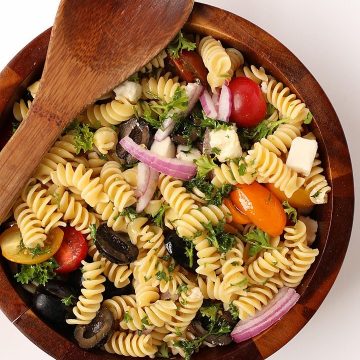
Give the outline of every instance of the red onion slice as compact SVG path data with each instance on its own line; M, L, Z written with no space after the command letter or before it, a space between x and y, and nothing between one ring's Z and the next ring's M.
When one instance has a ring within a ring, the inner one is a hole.
M219 94L215 93L213 93L212 98L212 100L214 104L216 112L218 113L219 109Z
M139 195L140 196L141 196L145 193L149 180L150 173L150 169L147 165L143 163L139 163L138 165L137 174L137 191Z
M170 159L153 153L139 145L134 142L131 138L127 136L120 140L120 143L123 148L137 159L151 168L157 171L181 180L188 180L192 178L196 175L197 169L196 165L189 162L176 159Z
M222 87L221 92L219 99L218 116L218 120L225 121L223 122L228 122L231 114L232 104L232 96L229 87L224 84Z
M217 112L211 96L207 90L205 90L200 97L200 101L204 111L206 115L207 116L211 118L216 119L217 117Z
M136 212L140 213L144 210L149 203L151 199L152 199L157 188L157 184L159 176L158 172L150 168L149 173L149 179L146 190L143 195L139 198L136 208Z
M287 288L281 289L274 299L253 317L246 321L241 320L236 326L232 332L231 335L234 341L238 343L249 339L261 333L280 320L297 302L300 296L294 289Z

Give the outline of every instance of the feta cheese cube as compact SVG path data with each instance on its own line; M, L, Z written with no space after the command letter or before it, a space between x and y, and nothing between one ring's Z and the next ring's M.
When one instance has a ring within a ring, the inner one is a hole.
M176 158L186 161L193 162L199 158L201 157L201 152L197 149L190 146L184 145L179 145L177 148L177 153Z
M176 149L174 144L169 136L164 139L165 140L159 141L154 140L150 150L154 153L158 155L163 156L169 158L173 158L175 157Z
M115 95L117 100L120 100L121 98L125 98L129 101L134 104L138 102L138 101L141 97L142 93L142 86L139 84L135 82L129 81L125 81L117 87L114 90Z
M242 153L242 149L240 143L237 133L236 128L232 127L233 128L216 130L211 130L209 135L210 145L211 149L217 149L217 157L220 162L224 162L228 160L241 157Z
M286 163L288 167L305 176L308 176L310 173L315 159L318 147L317 141L315 140L306 139L301 137L298 137L293 140L288 156Z

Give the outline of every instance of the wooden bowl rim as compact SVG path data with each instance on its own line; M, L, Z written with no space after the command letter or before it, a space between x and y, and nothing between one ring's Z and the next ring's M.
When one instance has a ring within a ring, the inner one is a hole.
M262 334L247 342L222 349L217 348L203 351L200 356L194 356L194 359L207 357L222 359L226 357L235 358L245 355L248 360L263 359L271 355L295 336L310 319L319 307L333 285L345 256L350 238L354 209L354 189L350 156L345 137L339 120L328 98L315 79L301 62L286 48L278 41L259 27L236 15L208 5L196 3L188 25L193 30L209 33L220 38L226 37L226 42L235 44L240 34L258 46L264 61L269 68L276 72L275 76L286 84L304 101L312 103L311 99L306 90L311 89L313 94L317 94L316 101L321 103L322 111L331 121L331 130L338 141L337 148L342 158L336 163L336 154L331 148L333 144L323 143L328 164L327 171L331 178L332 192L329 197L330 225L326 230L324 250L306 283L301 289L301 298L298 304L278 323ZM86 352L51 328L34 314L9 280L3 265L0 262L0 285L5 295L0 297L0 308L22 333L55 359L114 359L120 357L102 353L92 353ZM43 55L47 48L51 30L48 29L32 41L18 53L0 74L0 116L11 101L19 87L44 61ZM273 59L279 57L279 52L290 63L291 67L283 66ZM277 49L273 57L265 52L266 45ZM341 233L341 240L333 235ZM328 241L329 237L334 237L333 241ZM335 262L333 254L338 254ZM307 81L300 81L304 76ZM333 177L339 172L339 177ZM340 189L344 184L346 189Z

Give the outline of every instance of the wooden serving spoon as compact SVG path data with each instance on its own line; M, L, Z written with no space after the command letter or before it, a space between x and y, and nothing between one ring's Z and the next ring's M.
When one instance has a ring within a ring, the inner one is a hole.
M26 119L0 153L0 223L4 220L17 196L43 157L69 122L87 106L122 82L152 59L173 39L189 17L193 6L193 0L62 0L54 24L39 91Z

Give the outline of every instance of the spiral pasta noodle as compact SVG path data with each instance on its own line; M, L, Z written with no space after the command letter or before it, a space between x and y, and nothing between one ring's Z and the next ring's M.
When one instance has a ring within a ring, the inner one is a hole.
M158 99L166 101L167 103L171 101L177 89L181 86L178 81L178 77L170 78L171 74L169 72L163 76L157 79L153 77L146 79L147 78L142 79L143 95L143 99Z
M103 157L102 159L96 151L92 151L87 154L88 168L92 170L93 171L92 176L93 177L97 177L100 175L102 168L106 163L107 162Z
M289 88L284 86L281 82L271 79L267 85L267 93L266 93L268 102L278 109L282 117L289 118L291 124L302 124L309 112L309 111L305 104L301 100L297 99L295 94L292 94Z
M331 190L331 188L328 184L327 180L323 174L324 169L321 166L321 159L315 159L312 169L308 177L306 177L304 187L309 192L310 196L310 200L315 204L323 204L327 203L328 199L328 194Z
M141 307L129 308L126 313L129 319L124 319L120 322L120 326L122 329L134 331L139 330L143 330L148 328L159 327L164 327L167 323L171 322L172 318L176 315L177 310L177 306L174 301L170 300L159 300L147 307Z
M285 227L285 231L284 238L285 239L284 244L287 248L291 248L300 246L302 244L306 244L307 235L306 226L302 221L298 220L294 226L289 226Z
M266 182L271 183L285 193L285 194L289 199L304 183L305 179L299 177L295 171L287 167L280 158L259 143L256 143L253 150L250 150L246 158L246 162L253 165L257 171L259 176L261 176Z
M115 296L110 299L106 299L103 303L103 307L104 306L110 310L115 320L119 321L123 318L124 314L129 308L137 306L136 305L136 297L133 293L133 295L127 295Z
M200 42L199 46L199 50L200 54L203 59L205 65L209 72L207 79L209 84L214 92L225 83L226 79L230 79L232 65L230 57L221 44L220 41L215 40L212 36L208 36L203 38Z
M121 214L115 206L113 202L109 201L108 203L99 203L95 206L95 210L97 214L99 214L101 220L106 222L107 226L111 228L115 231L126 232L128 225L128 221L127 217L121 215Z
M83 269L82 267L83 277L81 293L79 297L77 304L73 309L75 317L74 319L68 319L65 321L69 324L85 325L90 323L95 317L97 312L100 308L103 298L102 294L105 290L105 286L103 284L106 280L103 275L105 264L103 261L97 261L92 263L88 263L82 260Z
M86 171L85 167L81 164L77 166L75 170L73 168L70 163L67 163L65 167L63 164L58 164L56 171L51 173L51 177L54 184L69 187L73 187L81 192L81 196L90 206L95 207L99 203L105 203L109 201L109 197L103 190L103 186L100 182L100 178L91 179L92 171L91 169Z
M261 145L268 149L269 151L274 153L279 157L282 153L287 154L292 142L295 138L300 136L301 132L301 127L296 125L288 124L281 124L275 132L267 137L260 140Z
M107 259L102 256L97 249L94 243L91 241L89 245L88 254L92 257L94 262L100 262L98 261L104 262L104 274L108 280L112 282L116 288L122 288L130 284L130 276L133 274L128 265L120 265L113 263Z
M88 107L84 116L84 121L90 124L93 128L106 127L110 127L113 125L117 125L125 121L130 119L134 114L134 105L126 99L122 97L119 97L115 100L113 100L105 104L95 104Z
M238 72L237 75L244 74L244 76L245 76L258 84L262 83L263 82L268 83L269 79L263 67L257 68L256 66L252 65L251 64L250 69L248 66L244 66L241 71Z
M142 357L149 356L150 358L154 358L157 351L157 347L152 344L152 339L151 335L140 335L136 333L128 333L124 332L116 331L110 338L107 342L104 347L107 352L114 354L114 353L119 355L137 357Z
M58 164L66 165L66 163L75 159L76 150L75 143L73 135L65 135L60 138L49 151L44 157L39 165L35 171L34 177L44 183L49 182L51 172L56 170Z
M148 306L153 303L160 299L160 296L158 287L147 284L143 284L135 280L133 283L136 296L136 300L137 306L141 307Z
M25 100L21 99L19 102L15 102L15 103L13 107L13 114L16 120L20 122L24 120L27 116L30 108L32 104L32 101L28 100L26 103Z
M20 230L25 247L30 248L34 248L38 246L43 247L47 237L45 231L41 225L41 221L37 219L33 212L26 203L21 203L15 207L14 213L14 217Z
M108 127L102 127L98 129L97 129L95 133L94 134L94 144L101 154L107 154L110 150L114 150L118 141L118 137L116 132L112 129Z
M233 76L237 71L244 63L244 57L240 51L234 48L228 48L227 47L226 52L230 58L231 64L231 68L229 72L229 76L232 78Z
M22 193L22 199L26 202L29 207L34 213L37 219L41 220L41 225L44 229L47 235L53 228L61 226L64 227L66 226L65 222L61 221L63 213L57 211L59 207L55 204L52 204L52 196L46 191L48 190L42 188L41 184L37 183L35 179L31 179L28 184L24 189Z
M231 216L228 209L224 204L219 207L214 205L209 205L207 206L203 206L197 209L193 209L187 214L185 214L179 219L174 222L179 236L187 238L191 238L199 231L205 230L203 224L211 223L213 225L217 225L221 221L230 220Z
M254 182L256 178L256 172L251 165L247 165L243 159L238 160L231 160L218 166L213 170L214 176L212 180L212 184L217 187L220 187L225 184L229 184L233 185L240 184L250 184ZM241 166L245 167L245 172L243 175L241 172Z
M290 258L293 263L290 267L281 271L280 276L284 282L285 286L291 287L295 287L299 285L305 275L305 274L315 260L316 256L320 253L317 249L313 249L309 247L305 244L299 244L299 246L290 251Z
M57 204L59 210L63 215L63 221L70 221L70 226L74 227L78 231L87 236L89 236L90 230L90 225L94 225L98 226L99 222L94 213L90 212L84 207L80 201L76 200L75 196L66 191L64 187L60 186L55 186L55 189L49 191L53 197L52 202Z
M110 161L105 164L102 169L100 175L100 181L104 187L104 191L120 212L124 210L124 208L128 207L134 204L136 201L133 191L128 183L123 179L119 164L113 161Z
M161 69L165 67L165 62L163 61L167 58L167 54L165 50L162 50L158 55L153 58L150 62L143 67L143 68L139 71L143 73L150 72L154 69Z
M177 213L179 217L180 217L189 212L191 209L196 208L195 202L185 188L181 180L173 179L172 177L162 174L160 174L158 185L161 193L165 200Z

